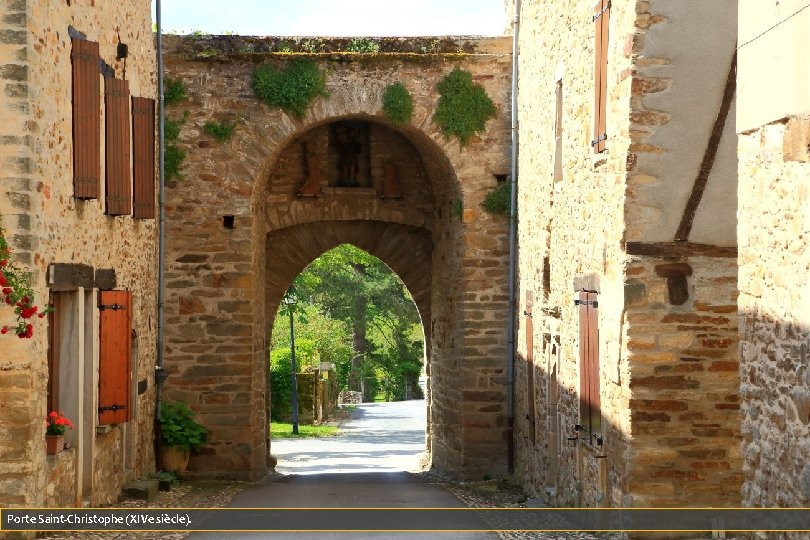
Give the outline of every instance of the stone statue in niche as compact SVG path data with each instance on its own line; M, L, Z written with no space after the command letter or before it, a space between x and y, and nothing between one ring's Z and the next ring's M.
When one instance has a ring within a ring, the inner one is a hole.
M403 195L402 190L398 175L398 171L395 165L392 162L388 161L384 163L383 170L383 176L382 191L380 195L383 198L400 199Z
M306 141L303 145L307 176L302 187L296 194L299 197L315 197L321 193L321 176L320 159L317 153L314 143Z
M357 132L350 126L345 124L336 126L335 131L335 145L338 151L338 165L339 171L338 186L343 187L357 187L359 184L358 180L360 165L360 156L362 148Z

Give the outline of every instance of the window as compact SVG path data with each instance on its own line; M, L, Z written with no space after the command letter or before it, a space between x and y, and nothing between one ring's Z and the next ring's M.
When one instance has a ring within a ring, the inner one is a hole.
M133 97L132 102L133 171L134 186L133 193L133 217L137 219L155 219L155 101L149 98Z
M131 316L132 294L126 291L101 291L99 295L100 326L99 361L99 398L98 403L99 425L126 423L131 417L131 359L132 349Z
M100 197L100 180L101 176L100 155L100 106L101 100L99 82L99 43L73 38L72 43L72 97L73 131L74 185L74 196L81 199L94 199Z
M106 213L110 215L131 215L132 199L131 171L130 164L130 132L129 117L130 96L128 81L105 76L105 117L106 139L105 152L106 174Z
M579 341L579 368L580 390L579 396L580 426L588 435L591 443L601 444L600 378L599 358L598 303L596 292L579 291L577 302L579 313L579 328L580 332Z
M595 58L594 81L595 96L594 107L594 138L591 143L595 153L600 153L604 151L607 137L606 128L607 82L609 23L611 0L598 0L593 18L595 39L594 52Z

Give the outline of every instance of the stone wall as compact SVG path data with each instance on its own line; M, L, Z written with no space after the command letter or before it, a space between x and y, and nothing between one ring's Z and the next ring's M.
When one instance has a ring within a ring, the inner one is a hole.
M100 44L101 54L120 79L126 74L133 95L155 97L155 56L148 3L131 1L120 2L17 0L3 2L0 8L3 16L0 66L0 104L5 118L0 130L0 159L4 164L0 182L0 211L17 260L30 270L38 301L45 304L49 296L45 273L50 264L76 263L115 270L118 288L134 291L133 328L139 336L138 379L147 381L148 390L137 398L137 414L132 445L142 449L129 475L139 476L153 469L152 438L154 391L152 380L155 358L156 229L154 221L136 221L128 217L111 217L104 215L104 198L82 201L73 198L73 147L71 103L71 42L67 31L70 25ZM4 455L0 478L0 499L11 505L43 506L50 481L46 463L42 422L46 412L47 356L47 324L39 320L34 340L20 340L12 336L0 336L5 353L0 361L0 385L4 390L4 404L0 409L0 454ZM95 465L107 467L119 485L125 474L122 464L109 454L95 453ZM115 59L119 39L130 46L126 63ZM110 503L118 497L111 489L93 502ZM9 310L0 311L2 323L11 323ZM83 429L95 431L91 421L83 423ZM89 382L86 391L96 391Z
M733 47L734 20L695 37L693 21L670 2L627 1L611 3L608 47L606 152L595 154L592 149L594 102L593 2L572 1L550 8L537 2L522 3L519 62L520 175L519 180L519 310L515 421L516 471L526 487L552 504L580 506L622 506L733 505L739 503L740 471L739 387L734 234L734 198L721 196L735 182L734 157L725 150L733 141L733 119L722 131L714 170L709 176L706 191L695 212L693 229L675 246L676 234L724 93ZM579 422L581 324L573 293L582 289L598 292L598 330L601 442L574 428ZM695 61L691 54L717 41L713 54L726 57L726 72L712 67L718 59ZM699 90L713 97L696 108L683 100ZM528 296L534 297L531 319L533 352L527 351ZM703 256L689 241L713 243ZM718 13L706 13L700 24L709 24ZM690 72L707 71L712 75L695 79ZM685 272L682 278L668 278L674 269ZM722 215L723 227L710 225Z
M807 178L810 171L808 148L810 141L810 119L805 116L781 120L740 135L739 145L740 163L740 245L741 385L744 467L743 503L747 506L807 507L810 503L810 368L808 361L810 346L810 322L807 315L810 258Z
M168 194L167 346L168 394L190 403L214 433L210 443L191 466L205 476L257 477L264 473L266 455L267 337L279 300L297 273L320 254L343 242L353 243L380 257L397 272L415 296L430 342L431 409L428 442L435 468L461 476L480 476L506 470L505 407L506 221L483 214L478 208L486 193L496 186L496 176L508 172L510 48L508 39L379 38L380 54L345 53L346 40L317 38L297 39L214 36L202 38L168 38L167 76L184 81L190 99L170 108L167 116L180 119L189 110L179 141L187 156L180 181L172 182ZM348 120L368 123L371 143L370 188L333 188L324 177L322 194L314 198L295 197L304 179L303 142L313 142L322 173L329 170L328 137L331 122ZM498 115L466 149L444 137L431 119L438 97L435 85L456 66L469 70L497 105ZM302 120L258 102L250 86L252 68L262 61L282 65L290 56L289 49L313 59L326 75L327 96L316 99ZM403 82L414 98L414 118L409 124L395 126L382 114L382 94L389 83ZM383 162L395 162L404 191L402 199L381 199L377 194ZM232 140L216 143L201 130L206 120L240 118ZM248 409L264 413L245 415L245 404L234 399L248 399ZM224 227L225 216L234 216L232 229ZM454 213L460 201L464 212Z

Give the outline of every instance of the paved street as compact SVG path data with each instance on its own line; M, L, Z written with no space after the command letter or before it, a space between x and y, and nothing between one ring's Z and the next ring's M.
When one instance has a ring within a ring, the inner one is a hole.
M279 458L278 471L289 476L282 480L246 489L236 496L229 507L244 508L281 507L298 508L312 507L443 508L459 508L465 505L439 485L430 484L406 471L417 471L424 447L425 425L425 408L423 400L407 402L365 404L359 407L353 420L344 423L342 436L316 439L287 439L272 442L273 454ZM254 540L258 538L307 540L312 539L390 539L392 533L198 533L188 537L197 540L220 538ZM408 540L444 538L454 540L494 540L500 538L494 533L396 533L396 539ZM483 529L488 527L474 512L464 512L460 519L476 528ZM431 512L424 512L419 528L431 529ZM381 530L387 529L385 522L375 523L371 513L365 524ZM312 524L301 522L301 528L305 529Z

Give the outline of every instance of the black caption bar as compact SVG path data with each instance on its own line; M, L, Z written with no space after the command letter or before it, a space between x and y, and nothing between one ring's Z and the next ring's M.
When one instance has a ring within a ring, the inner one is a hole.
M474 509L462 508L428 509L357 508L347 509L270 508L261 509L0 509L0 531L255 531L268 532L317 531L346 532L371 531L411 532L416 531L446 532L453 531L663 531L810 531L810 508L785 509L566 509L552 508Z

